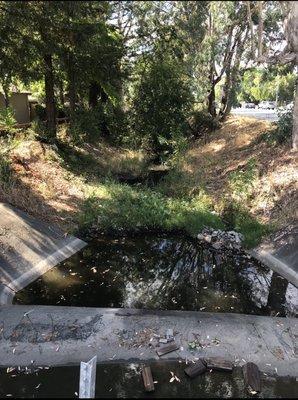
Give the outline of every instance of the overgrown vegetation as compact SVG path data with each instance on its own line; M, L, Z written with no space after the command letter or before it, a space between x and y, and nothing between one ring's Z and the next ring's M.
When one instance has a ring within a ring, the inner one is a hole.
M74 219L82 226L103 230L181 229L194 235L205 226L236 229L245 234L247 245L254 245L267 231L266 223L259 221L252 207L265 169L256 149L241 148L236 157L228 146L234 127L217 143L212 143L221 126L225 128L230 109L241 100L257 102L277 98L281 103L293 100L295 77L293 59L285 66L256 66L256 49L263 50L254 33L257 27L266 48L283 42L280 27L289 5L281 8L279 2L264 2L222 1L199 2L193 1L114 1L92 2L0 1L0 80L5 106L0 115L0 124L5 130L5 137L9 140L9 135L19 137L14 129L15 119L10 104L12 91L31 91L39 102L35 109L36 117L31 126L31 137L24 139L25 154L18 154L14 145L0 160L1 188L8 199L12 164L18 173L19 190L15 192L14 203L22 202L24 207L26 196L33 198L32 205L49 201L45 211L49 214L63 203L62 220L69 211L70 226ZM144 176L153 163L163 164L171 170L152 190L140 179L136 186L128 186L119 182ZM271 143L287 143L292 127L291 115L286 113L281 116L276 129L262 137ZM246 147L265 144L257 134ZM246 141L241 129L233 139ZM197 159L191 157L192 148L202 152ZM67 122L61 126L56 117L66 118ZM54 175L49 182L48 169ZM76 187L70 187L72 180Z
M289 107L288 109L284 110L283 109L278 111L278 120L276 124L276 128L265 133L260 137L260 141L264 141L270 145L279 145L291 142L292 137L293 123L293 107Z
M145 188L137 189L124 184L121 185L113 182L105 182L104 184L94 187L88 199L85 201L80 219L82 226L90 226L101 231L126 231L153 230L157 229L162 230L183 230L193 235L197 233L205 226L210 226L216 228L223 228L223 224L219 216L211 212L211 205L206 196L196 197L188 200L165 197L154 191Z

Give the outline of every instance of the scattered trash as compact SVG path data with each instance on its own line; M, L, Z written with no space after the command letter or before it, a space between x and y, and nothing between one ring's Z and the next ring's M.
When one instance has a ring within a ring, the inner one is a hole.
M150 366L146 366L142 368L142 375L144 387L146 392L153 392L155 389Z
M164 344L168 343L168 339L160 338L159 341L159 343L163 343Z
M156 353L157 351L158 356L162 356L168 353L175 351L179 349L179 347L176 343L172 343L168 345L163 347L162 348L157 350Z
M206 372L207 368L206 367L205 361L201 359L199 359L196 363L191 365L184 370L185 374L191 378L193 378Z
M167 341L168 340L172 340L174 337L173 329L167 329L166 334Z
M175 381L180 382L180 379L171 371L170 370L171 376L169 383L170 382L171 383Z
M228 361L218 357L213 357L215 358L211 358L205 359L206 364L208 369L212 369L220 371L232 372L234 367L232 362Z
M261 380L260 373L259 369L257 365L251 362L248 362L242 367L244 379L246 385L249 392L249 393L254 394L261 392Z

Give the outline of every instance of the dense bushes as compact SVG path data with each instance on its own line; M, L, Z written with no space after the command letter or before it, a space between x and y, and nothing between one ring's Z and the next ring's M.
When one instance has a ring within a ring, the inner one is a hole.
M13 109L10 107L6 108L1 108L0 111L0 128L3 128L12 129L16 123L16 121Z
M181 137L188 134L187 117L191 108L191 95L189 86L182 77L181 71L177 65L171 60L166 59L164 60L154 60L146 68L136 88L133 104L134 117L132 127L135 134L141 138L143 144L147 145L160 160L166 159L174 150Z
M279 112L278 115L279 118L277 124L277 128L275 132L275 136L278 143L280 144L287 141L291 140L292 135L293 123L293 107L291 107L291 108L285 111Z
M279 145L290 142L292 138L293 122L293 109L292 107L288 109L278 111L278 120L276 124L276 128L268 132L265 132L259 139L259 141L264 141L271 145Z
M220 124L217 119L213 118L207 111L201 110L195 110L197 111L192 112L190 117L189 120L189 124L194 138L198 138L203 137L207 134L219 128Z
M155 229L166 230L180 229L185 230L191 234L196 234L205 226L209 226L222 229L223 225L219 217L211 212L211 206L206 200L205 196L200 196L185 200L165 197L160 194L149 189L144 188L140 189L111 182L106 182L103 184L97 185L89 198L85 202L79 220L80 227L94 227L99 230L104 232L115 231L138 231Z

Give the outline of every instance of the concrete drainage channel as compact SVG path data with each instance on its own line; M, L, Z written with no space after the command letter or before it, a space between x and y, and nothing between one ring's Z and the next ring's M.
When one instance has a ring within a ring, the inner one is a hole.
M179 384L183 387L188 377L202 374L197 380L219 379L207 371L225 368L224 379L233 371L239 371L245 365L245 381L249 384L251 392L259 392L261 380L268 376L282 377L298 375L297 350L297 320L293 318L277 318L240 314L199 312L195 311L149 311L130 309L69 307L57 306L11 306L7 305L0 308L0 321L1 343L0 354L1 366L7 368L10 374L28 367L36 372L46 366L63 369L65 365L74 366L97 355L100 371L102 365L114 363L139 366L138 380L142 370L145 389L151 388L160 365L167 362L185 363L185 373L178 375L172 370L167 381L168 386ZM26 285L57 263L86 245L78 239L61 237L61 232L56 231L7 206L1 205L1 216L6 215L6 227L1 226L4 246L1 253L1 268L4 276L2 301L11 300L13 293ZM31 243L26 242L25 247L15 246L19 251L13 251L10 247L5 248L5 232L8 231L7 243L17 239L10 236L9 229L15 222L22 230L16 229L20 236L20 242L24 242L24 237L30 237ZM16 275L20 270L19 254L28 254L21 268L26 271L21 279ZM154 384L156 396L161 396L165 393L158 384ZM233 372L237 377L244 384L243 375ZM257 368L248 363L254 363L262 372L260 376ZM291 379L291 387L294 388L296 380ZM230 394L236 397L241 393L236 391ZM284 397L291 397L291 393L286 391ZM19 269L8 269L17 264ZM39 260L35 259L33 253L39 255ZM145 362L147 370L142 367ZM33 264L35 268L29 268ZM65 368L63 373L67 375Z

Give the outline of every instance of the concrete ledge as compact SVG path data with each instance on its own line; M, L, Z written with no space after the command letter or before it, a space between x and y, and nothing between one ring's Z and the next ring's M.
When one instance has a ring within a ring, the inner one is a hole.
M2 306L0 310L0 347L0 362L3 367L15 365L29 365L33 360L35 365L73 365L97 355L98 362L111 362L153 360L159 359L156 353L154 334L164 334L167 328L171 328L176 332L175 339L181 349L162 357L162 359L183 359L187 358L219 356L231 361L240 366L249 361L256 362L261 370L268 373L276 373L281 376L298 376L298 350L297 346L298 328L296 319L253 316L237 314L191 312L183 311L153 311L124 309L36 306ZM198 339L198 348L192 351L187 344Z
M13 298L16 292L22 289L56 265L74 254L85 246L85 242L75 237L66 235L61 230L54 226L50 226L7 204L0 203L0 305L12 304Z
M286 264L267 251L262 249L254 249L249 252L249 254L267 266L274 271L281 275L298 288L298 276L297 272Z

